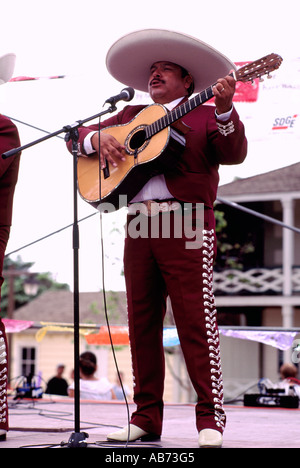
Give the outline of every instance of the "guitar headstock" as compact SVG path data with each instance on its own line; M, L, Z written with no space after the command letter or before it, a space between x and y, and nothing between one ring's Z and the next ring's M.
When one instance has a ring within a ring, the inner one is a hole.
M235 72L235 80L244 82L251 81L257 78L261 79L262 76L266 75L271 79L270 73L275 70L279 68L283 60L282 57L276 54L272 53L260 59L250 63L244 66Z

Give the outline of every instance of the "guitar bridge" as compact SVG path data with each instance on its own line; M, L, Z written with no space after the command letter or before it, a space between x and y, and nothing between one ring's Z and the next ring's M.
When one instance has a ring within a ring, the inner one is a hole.
M101 169L103 170L103 174L104 178L105 179L109 178L110 174L109 165L107 159L106 160L106 164L105 168Z

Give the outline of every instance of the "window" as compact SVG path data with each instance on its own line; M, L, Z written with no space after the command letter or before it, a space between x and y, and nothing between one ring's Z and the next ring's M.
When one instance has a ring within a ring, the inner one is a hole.
M21 348L21 375L26 377L29 376L34 376L35 374L36 362L36 348L32 347L25 347Z

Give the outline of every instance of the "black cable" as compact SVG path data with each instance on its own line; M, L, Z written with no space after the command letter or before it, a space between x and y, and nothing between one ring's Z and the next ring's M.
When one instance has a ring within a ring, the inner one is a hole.
M5 257L9 257L9 256L14 254L20 251L37 243L42 241L67 229L73 227L73 224L70 224L53 232L34 241L10 252L7 254L5 254ZM92 214L87 216L77 221L80 223L96 215L98 213L94 213Z
M26 415L38 413L39 416L51 419L55 419L68 422L72 422L74 420L67 417L73 415L73 412L51 410L43 408L38 408L41 406L51 404L57 404L57 402L53 400L47 401L40 401L39 399L19 398L12 403L14 404L9 403L9 409L12 410L18 409L22 410L22 406L26 408L23 409L33 410L33 412L29 413L26 411ZM118 425L105 424L91 421L81 421L83 424L92 426L101 427L112 427L118 429L122 427ZM31 432L45 432L50 430L41 428L40 431L35 430ZM18 413L14 411L14 416L21 416L25 413L22 412ZM10 431L17 430L12 428L11 428Z
M231 202L222 198L218 197L217 196L217 201L218 201L223 204L227 204L227 205L237 209L251 215L258 217L274 224L276 224L282 227L283 228L289 229L299 234L300 234L300 228L298 228L294 226L288 225L272 217L268 216L256 211L250 209L234 202Z
M129 405L127 399L126 393L124 389L122 379L120 374L114 347L111 332L108 315L106 295L105 280L104 250L103 233L103 214L100 206L99 210L100 216L99 215L100 227L100 240L102 260L102 287L104 307L104 311L112 352L116 370L121 387L125 402L127 412L128 432L127 440L124 448L128 447L129 440L130 436L130 416ZM101 159L100 148L101 138L100 134L101 126L101 121L99 117L98 132L98 144L99 152L98 150L99 182L99 204L101 204L101 196L102 191L101 176Z
M44 133L50 134L51 132L45 130L40 128L27 123L17 119L3 114L5 118L6 117L9 118L9 119L17 122L34 129L40 131ZM57 137L61 139L63 139L65 138L59 135L54 135Z

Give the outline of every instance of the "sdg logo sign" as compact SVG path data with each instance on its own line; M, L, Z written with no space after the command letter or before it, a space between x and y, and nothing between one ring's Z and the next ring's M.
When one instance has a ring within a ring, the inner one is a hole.
M295 125L298 116L297 114L295 115L285 117L277 118L276 118L273 124L272 130L276 130L274 131L280 130L284 130L293 129Z

